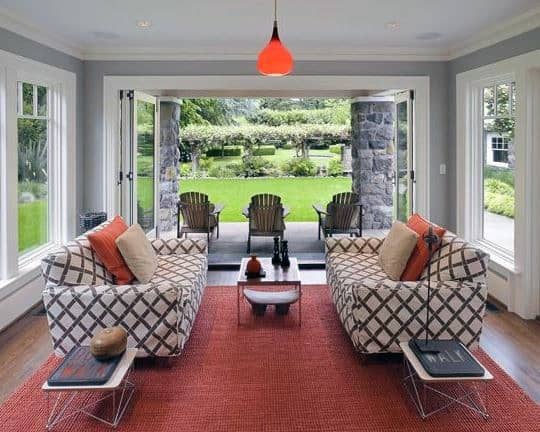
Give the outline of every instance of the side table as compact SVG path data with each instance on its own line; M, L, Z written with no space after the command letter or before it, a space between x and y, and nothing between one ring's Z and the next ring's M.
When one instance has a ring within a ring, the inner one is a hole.
M123 355L110 379L104 384L100 385L78 386L49 386L46 380L41 389L46 392L49 415L46 426L47 431L53 429L58 423L78 414L86 415L115 428L119 423L130 401L135 390L135 385L128 379L133 368L133 364L138 350L134 348L128 348ZM109 418L101 417L91 412L92 407L105 400L111 400L111 414ZM77 397L81 395L81 405L72 404ZM52 410L50 406L50 397L53 393L55 398ZM91 393L102 393L95 398Z
M482 365L485 374L481 377L434 377L428 374L414 353L410 348L407 342L400 342L400 347L403 352L404 368L404 374L403 383L420 416L424 419L453 405L459 405L474 411L485 419L489 418L487 403L487 395L488 385L493 379L492 374ZM438 399L439 405L434 404Z

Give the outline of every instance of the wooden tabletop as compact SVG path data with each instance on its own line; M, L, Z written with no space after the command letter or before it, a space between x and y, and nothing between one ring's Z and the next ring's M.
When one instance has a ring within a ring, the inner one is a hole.
M274 266L271 262L271 258L258 258L261 263L263 268L266 272L266 276L263 278L253 278L248 279L245 274L247 263L251 258L242 258L240 269L237 280L238 285L260 286L267 285L299 285L301 282L297 259L293 257L289 259L291 264L289 268L284 269L280 266Z

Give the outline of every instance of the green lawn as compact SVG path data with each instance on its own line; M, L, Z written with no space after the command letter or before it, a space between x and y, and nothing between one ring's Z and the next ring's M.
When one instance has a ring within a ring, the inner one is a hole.
M196 191L208 194L212 202L225 204L220 220L224 222L234 222L245 221L245 218L241 215L241 211L248 203L251 196L260 193L271 193L281 196L283 204L290 208L291 212L286 221L317 221L316 213L312 208L312 203L321 203L326 204L334 194L351 190L351 179L347 177L299 177L291 178L205 179L180 179L180 192Z
M19 204L18 211L18 215L19 221L18 228L19 252L23 253L28 251L47 242L48 237L47 204L47 200L37 200L33 202Z

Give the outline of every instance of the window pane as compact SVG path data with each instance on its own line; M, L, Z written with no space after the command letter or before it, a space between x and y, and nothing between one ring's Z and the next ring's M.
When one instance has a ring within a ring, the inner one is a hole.
M483 202L484 209L483 216L483 238L510 252L514 252L514 168L515 162L513 144L515 124L513 118L497 118L493 119L484 119L483 129L484 137L484 166L483 173L484 177Z
M20 255L48 242L49 238L48 221L48 163L47 120L19 118L18 123L18 223L19 243L18 247Z
M513 116L515 116L516 106L516 87L515 83L512 83L511 86L511 111Z
M47 88L48 87L38 86L37 86L37 103L38 113L36 113L40 116L47 116L48 112Z
M484 104L484 116L494 116L495 114L494 103L494 88L492 87L485 87L484 90L483 100Z
M22 97L23 109L22 113L25 115L34 115L33 102L33 95L34 85L27 83L22 83Z
M154 196L155 176L154 172L155 162L154 158L155 142L154 131L155 123L154 112L155 106L151 103L139 100L137 102L137 205L137 221L146 233L155 227L154 215Z
M510 115L510 84L501 84L496 86L497 110L497 115L499 116Z

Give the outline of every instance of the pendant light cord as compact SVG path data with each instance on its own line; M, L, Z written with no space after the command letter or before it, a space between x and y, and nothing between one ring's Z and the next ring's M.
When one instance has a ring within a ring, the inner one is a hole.
M277 22L277 0L274 0L274 21Z

